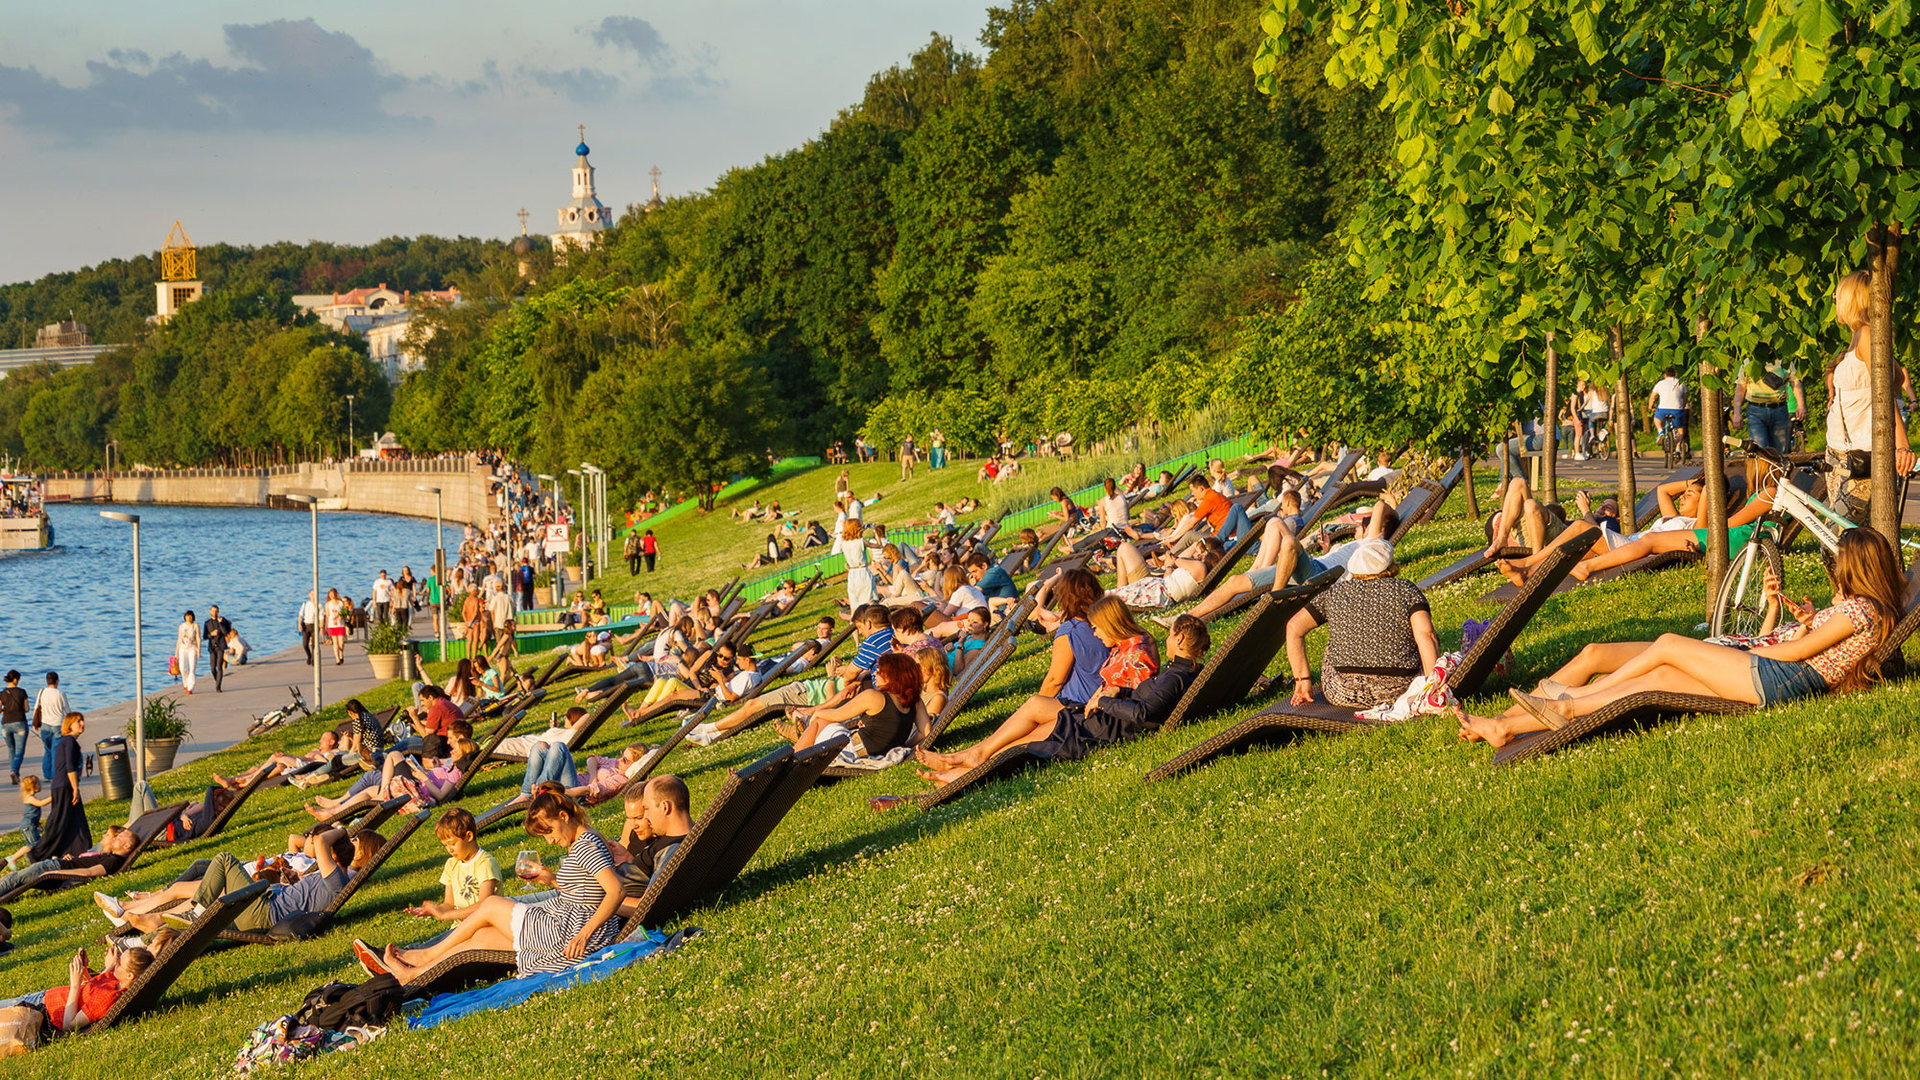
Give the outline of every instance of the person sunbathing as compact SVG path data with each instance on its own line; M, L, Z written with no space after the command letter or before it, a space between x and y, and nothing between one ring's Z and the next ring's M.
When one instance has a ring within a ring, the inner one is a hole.
M317 819L335 818L342 812L408 795L425 803L435 801L457 784L462 774L461 761L465 758L469 768L479 748L469 739L429 735L417 759L398 753L388 754L382 761L378 781L337 798L318 796L304 805L304 809Z
M535 797L526 814L525 831L564 849L565 854L552 876L557 894L536 904L519 904L501 895L487 897L440 942L422 949L403 949L389 943L379 955L379 963L403 984L409 983L448 957L475 950L515 952L516 973L523 975L562 971L574 966L582 957L614 942L619 925L612 920L625 894L606 840L590 827L584 808L565 795L544 791Z
M1269 591L1278 583L1301 584L1333 568L1345 569L1361 542L1370 539L1383 540L1397 530L1399 522L1398 512L1383 500L1375 506L1354 539L1337 545L1318 555L1308 554L1281 518L1270 518L1265 524L1254 562L1247 572L1230 576L1188 613L1205 622L1246 596ZM1155 619L1164 625L1171 622L1165 615Z
M343 828L335 827L311 836L288 838L301 841L298 861L286 855L270 856L249 865L228 852L215 855L197 879L183 878L161 890L136 897L123 904L96 892L94 899L110 921L150 934L165 925L182 930L221 897L250 885L257 879L273 879L277 884L241 910L233 926L242 931L261 933L297 915L325 910L355 872L365 867L386 841L377 832L365 831L349 838Z
M173 940L171 930L156 936L151 948L109 946L103 968L97 973L92 971L85 948L79 949L70 964L68 982L48 989L0 1001L0 1008L31 1007L39 1012L54 1032L70 1034L83 1030L106 1014L118 998Z
M952 683L952 672L945 650L936 648L923 650L913 654L921 673L920 705L929 718L936 717L945 709Z
M1176 621L1167 639L1168 660L1157 673L1129 691L1122 690L1109 695L1101 693L1080 710L1064 708L1056 715L1051 733L1029 747L1034 756L1059 760L1080 760L1095 750L1160 729L1196 678L1212 643L1206 624L1185 615Z
M985 645L986 641L991 635L991 616L986 609L974 609L965 618L947 626L959 628L944 651L949 668L954 671L960 671Z
M294 755L278 752L271 754L265 761L251 769L231 777L223 777L215 772L211 777L213 782L229 790L238 791L254 781L257 776L264 774L268 778L283 772L294 775L323 771L339 760L341 753L339 733L330 729L321 733L314 750L304 755Z
M114 825L107 828L98 844L83 854L72 854L26 863L0 877L0 896L8 895L24 887L32 885L50 873L60 872L64 876L103 877L117 872L126 864L126 859L138 845L138 836L123 826Z
M925 704L921 700L922 678L918 662L904 653L894 652L881 656L875 668L871 688L859 692L843 705L789 709L788 719L775 724L776 730L800 751L842 733L850 734L849 748L859 757L881 757L896 748L924 737L931 724Z
M716 721L701 724L686 735L686 741L704 746L730 734L755 718L755 714L768 707L813 707L842 704L868 682L879 660L891 647L894 633L888 621L891 613L882 604L868 604L857 612L854 621L857 631L864 637L852 662L839 664L824 678L792 681L773 691L745 700L735 711Z
M1791 604L1794 625L1775 630L1782 601L1779 582L1769 574L1763 586L1767 634L1737 648L1667 633L1652 643L1590 653L1581 667L1562 668L1543 697L1513 690L1514 707L1497 716L1476 716L1459 711L1461 738L1501 746L1520 734L1558 728L1635 693L1660 692L1716 697L1766 708L1832 691L1846 692L1865 688L1880 677L1873 654L1887 641L1901 616L1904 582L1891 547L1876 531L1858 526L1843 533L1832 566L1833 604L1815 612L1810 603ZM1604 664L1614 669L1582 683L1582 668L1596 672Z
M916 751L921 767L916 774L938 785L950 782L1012 746L1041 742L1053 736L1062 714L1076 712L1090 715L1102 700L1136 688L1157 673L1159 666L1148 636L1134 620L1125 603L1116 597L1102 596L1087 609L1085 621L1097 650L1103 652L1084 691L1076 687L1074 678L1083 652L1090 653L1065 631L1055 638L1055 660L1039 693L1021 705L992 735L967 749L954 753L939 753L923 746ZM1086 571L1067 571L1061 577Z
M1606 528L1571 571L1573 578L1583 581L1596 572L1624 565L1652 555L1676 551L1703 552L1709 543L1707 529L1695 527L1704 502L1704 481L1697 479L1664 483L1657 490L1661 519L1651 528L1627 537ZM1752 493L1744 504L1727 518L1729 551L1737 551L1744 546L1764 515L1771 511L1776 488L1774 474L1768 474L1760 487L1748 486ZM1571 541L1577 530L1568 530L1525 559L1497 561L1496 566L1511 583L1522 584L1531 568L1546 559L1551 552Z
M1196 548L1190 547L1181 555L1161 554L1150 560L1131 542L1123 543L1114 551L1118 582L1110 594L1120 597L1133 609L1159 609L1191 599L1198 595L1201 583L1226 554L1217 538L1208 537Z

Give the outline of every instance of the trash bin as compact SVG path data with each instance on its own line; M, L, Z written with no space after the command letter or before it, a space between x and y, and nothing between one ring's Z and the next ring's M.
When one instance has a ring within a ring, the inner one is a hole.
M418 663L414 645L410 640L401 649L400 658L399 678L410 681L416 678L415 673Z
M124 736L98 740L95 745L95 756L102 789L102 797L107 800L118 800L130 798L132 794L132 774L128 744Z

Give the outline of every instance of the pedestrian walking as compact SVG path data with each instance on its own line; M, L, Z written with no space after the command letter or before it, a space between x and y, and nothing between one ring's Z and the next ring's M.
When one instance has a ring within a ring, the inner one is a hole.
M331 645L337 666L343 664L349 615L351 608L350 603L341 597L336 588L329 588L322 612L327 637Z
M232 631L231 623L221 615L217 605L209 605L209 615L201 629L201 637L207 652L210 674L215 684L216 692L223 692L223 680L227 662L228 638Z
M910 480L913 476L917 452L914 438L910 433L903 440L899 448L899 461L901 480Z
M657 542L653 529L647 529L641 539L642 553L648 574L654 573L658 549Z
M390 617L403 631L410 630L411 610L413 592L411 578L403 573L402 577L394 581L390 598L391 604Z
M17 669L6 672L4 689L0 689L0 735L4 735L4 741L10 765L10 784L19 785L20 772L31 737L28 719L29 697L18 684L21 676Z
M306 600L299 609L297 620L307 665L313 665L316 644L315 637L315 628L317 612L315 593L310 590Z
M67 697L60 688L58 672L50 671L45 675L46 684L36 700L32 723L43 744L41 775L44 780L51 781L54 777L54 748L59 737L62 720L70 710Z
M526 611L534 610L535 604L535 591L536 571L527 557L523 556L515 572L515 580L521 599L521 610Z
M178 680L183 686L186 694L192 695L196 682L196 671L202 644L199 624L193 611L189 610L184 613L182 622L177 629L175 656Z
M629 576L637 576L640 570L642 552L639 535L630 531L626 536L623 548L623 553L629 567Z
M371 586L372 616L376 623L384 624L390 620L393 584L386 570L381 569Z

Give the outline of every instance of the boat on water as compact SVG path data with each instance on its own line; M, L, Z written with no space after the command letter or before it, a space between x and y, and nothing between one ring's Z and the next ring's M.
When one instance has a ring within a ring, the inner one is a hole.
M26 550L45 550L53 546L53 528L44 508L42 485L36 477L21 475L0 475L0 551Z

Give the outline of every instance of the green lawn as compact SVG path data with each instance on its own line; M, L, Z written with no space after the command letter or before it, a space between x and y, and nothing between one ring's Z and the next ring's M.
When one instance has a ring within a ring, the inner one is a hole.
M1226 715L979 790L933 811L870 812L869 796L922 789L905 769L825 788L806 796L733 886L688 920L709 932L680 951L597 984L423 1033L403 1032L303 1070L328 1077L685 1075L933 1076L944 1075L1901 1075L1910 1072L1920 960L1920 871L1912 796L1920 745L1911 720L1920 692L1906 684L1750 717L1699 719L1593 742L1498 773L1444 721L1253 751L1149 787L1142 774L1230 721ZM223 1073L246 1033L330 978L357 978L346 942L422 936L401 905L437 893L438 845L419 834L318 942L214 953L178 982L163 1014L36 1052L35 1075L208 1076ZM1682 568L1552 598L1515 649L1517 678L1541 675L1587 641L1692 629L1705 603L1699 572ZM19 942L0 992L18 993L60 980L73 949L105 928L80 891L17 904ZM146 862L124 887L162 884L194 856L267 850L299 819L295 791L266 792L225 835ZM981 736L1040 680L1043 642L1032 638L956 726L952 744ZM767 729L675 757L699 802L777 740ZM1455 496L1447 520L1418 529L1402 550L1415 578L1478 541ZM161 776L162 796L186 797L206 775L310 738L316 723ZM1484 576L1434 593L1435 621L1450 642L1495 582ZM514 768L478 780L466 804L483 809L519 781ZM825 590L761 638L789 640L834 596ZM1818 561L1802 550L1790 559L1791 588L1814 590ZM503 831L485 842L505 862L529 838ZM608 728L597 742L613 749L631 734Z

